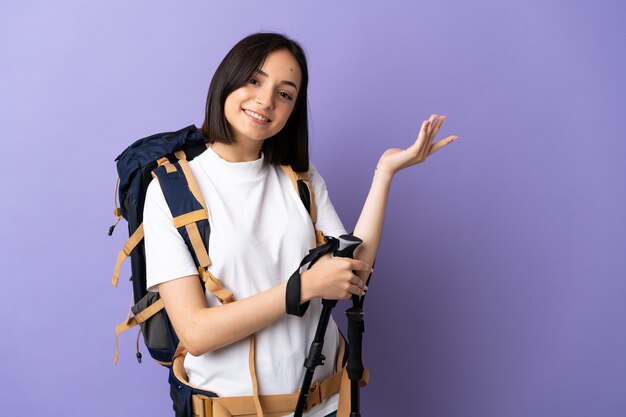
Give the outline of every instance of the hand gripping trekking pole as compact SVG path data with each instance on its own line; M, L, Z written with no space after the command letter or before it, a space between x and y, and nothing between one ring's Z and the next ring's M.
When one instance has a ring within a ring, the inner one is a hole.
M323 306L315 336L304 364L306 370L296 408L294 413L294 417L302 417L309 393L310 388L315 369L319 365L325 363L325 357L322 353L324 342L324 338L331 315L331 311L336 305L338 300L332 300L322 299ZM352 258L355 250L362 242L360 238L350 235L341 235L337 240L336 247L333 256L338 257ZM331 244L333 238L328 238L327 242Z

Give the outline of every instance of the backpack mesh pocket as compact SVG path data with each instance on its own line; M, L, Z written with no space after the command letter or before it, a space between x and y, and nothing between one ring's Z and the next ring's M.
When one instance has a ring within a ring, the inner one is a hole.
M171 362L173 350L171 344L171 336L172 329L164 309L162 309L142 323L140 325L145 344L153 358L161 362ZM159 294L155 292L148 292L144 297L131 308L132 312L136 315L150 306L160 299Z

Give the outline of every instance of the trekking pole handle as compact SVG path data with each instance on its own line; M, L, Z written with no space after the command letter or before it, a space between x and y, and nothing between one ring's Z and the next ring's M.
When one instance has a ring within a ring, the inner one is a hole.
M346 234L338 237L339 243L339 248L335 251L333 255L334 257L353 258L355 249L364 241L359 238L350 234Z
M333 254L334 257L353 258L355 250L363 241L359 238L350 234L345 234L338 237L337 239L339 242L339 246ZM338 300L334 300L322 299L322 305L325 306L334 307L337 303Z

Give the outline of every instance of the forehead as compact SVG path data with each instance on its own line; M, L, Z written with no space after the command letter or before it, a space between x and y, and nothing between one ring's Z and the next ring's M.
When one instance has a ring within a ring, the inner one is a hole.
M290 81L299 86L301 81L301 69L295 57L288 51L284 49L281 49L270 52L267 56L260 69L270 77L279 80Z

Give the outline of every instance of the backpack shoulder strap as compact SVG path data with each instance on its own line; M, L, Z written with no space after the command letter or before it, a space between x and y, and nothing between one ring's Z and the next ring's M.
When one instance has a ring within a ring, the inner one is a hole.
M294 188L303 203L309 214L313 223L317 245L324 243L324 235L322 231L318 230L316 226L317 218L317 208L316 208L314 192L307 172L297 172L293 170L289 164L280 166L291 181Z
M212 293L223 304L232 301L233 297L232 292L225 288L207 269L212 263L208 253L208 249L205 243L208 243L210 234L210 217L208 208L183 152L176 152L177 162L171 162L167 159L159 160L159 165L152 173L153 177L158 180L173 217L173 222L189 249L198 269L198 273L208 291Z
M210 229L208 209L186 159L185 154L182 150L176 152L175 156L180 159L172 164L167 157L162 157L157 161L158 165L152 172L153 179L158 181L173 217L173 223L183 238L190 251L198 269L198 273L206 289L210 292L223 304L233 300L233 294L220 283L207 269L211 263L205 243L210 235ZM118 340L119 334L143 323L163 309L163 302L160 299L133 316L129 313L127 319L115 328L116 346L114 358L114 364L118 359ZM140 224L118 255L113 278L113 285L117 287L120 266L144 237L143 224ZM167 361L159 363L167 365Z

